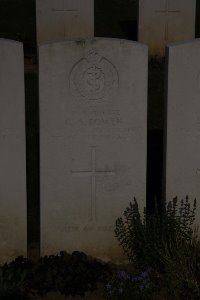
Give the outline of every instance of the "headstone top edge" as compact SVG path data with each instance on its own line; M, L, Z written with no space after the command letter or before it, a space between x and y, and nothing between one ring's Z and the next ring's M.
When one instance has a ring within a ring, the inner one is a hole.
M0 38L0 43L15 44L23 47L23 43L15 40L3 38Z
M177 48L179 47L188 46L192 44L196 44L200 43L200 38L195 38L197 39L192 39L184 41L180 41L171 43L167 43L166 48L170 50L171 49Z
M125 44L123 43L134 45L138 47L138 48L140 47L147 50L148 52L148 46L142 43L140 43L136 41L129 40L116 38L97 37L91 38L91 37L87 38L83 38L71 40L53 41L41 43L38 44L38 49L49 46L50 47L52 46L59 45L79 43L98 41L102 41L117 42L117 41L121 43L121 44Z

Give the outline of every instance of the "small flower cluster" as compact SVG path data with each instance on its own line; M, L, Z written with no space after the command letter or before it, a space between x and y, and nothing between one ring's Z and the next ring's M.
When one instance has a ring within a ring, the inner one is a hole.
M137 297L137 299L143 299L144 294L146 294L146 291L151 288L150 275L150 269L147 269L147 270L140 273L136 275L132 275L132 274L126 271L122 270L123 271L118 271L113 277L111 281L106 286L106 290L107 298L110 299L129 299L132 297Z
M139 287L141 291L150 287L150 271L149 269L145 271L140 273L138 276L132 278L132 281L135 281L140 283Z

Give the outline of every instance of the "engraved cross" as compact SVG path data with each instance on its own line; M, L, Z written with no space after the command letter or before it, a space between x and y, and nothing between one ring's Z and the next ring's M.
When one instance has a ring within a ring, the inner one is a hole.
M172 14L176 14L181 12L181 10L174 10L170 9L169 0L166 0L165 3L165 9L163 10L155 10L155 13L163 16L166 18L165 27L165 32L164 37L165 41L167 41L169 36L169 16Z
M95 221L96 219L96 176L110 176L115 175L115 172L111 171L107 171L99 170L96 169L96 147L92 146L91 149L91 170L87 171L71 171L72 176L80 177L81 176L87 176L91 177L91 221Z

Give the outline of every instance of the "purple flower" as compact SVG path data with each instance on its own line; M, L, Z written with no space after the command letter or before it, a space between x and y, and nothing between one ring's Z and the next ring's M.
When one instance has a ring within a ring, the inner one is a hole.
M132 277L131 280L133 282L138 282L140 284L139 287L141 291L147 288L149 288L150 284L149 271L151 270L147 270L143 272L142 272L137 276Z
M146 271L145 271L141 273L140 276L140 277L144 279L148 277L149 277L149 273Z
M137 282L141 280L141 277L139 276L136 276L132 277L131 281L133 282Z
M111 290L112 287L110 283L109 282L106 286L106 288L107 290Z
M126 279L124 280L129 279L130 279L130 274L125 271L121 271L117 272L117 275L119 279Z
M142 292L145 288L146 289L150 287L150 283L148 282L145 283L139 286L139 287Z

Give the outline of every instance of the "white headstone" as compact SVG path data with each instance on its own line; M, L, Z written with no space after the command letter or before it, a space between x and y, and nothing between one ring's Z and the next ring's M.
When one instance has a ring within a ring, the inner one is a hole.
M178 196L179 200L184 199L187 194L192 202L197 197L197 211L196 215L198 224L200 225L200 62L200 38L191 42L179 43L169 46L168 51L168 78L167 101L167 137L166 142L167 146L166 151L166 197L167 201L171 200L176 196Z
M0 154L0 263L11 260L20 255L26 256L27 242L27 224L26 220L27 216L26 209L26 158L25 135L25 108L24 85L24 71L23 48L22 44L14 41L0 39L0 55L1 59L0 70Z
M123 212L135 196L141 208L145 205L146 167L146 135L147 113L147 47L138 43L115 39L91 39L87 40L46 44L39 48L40 74L40 113L41 193L41 247L42 255L56 253L61 250L73 251L78 250L103 259L121 260L122 256L117 240L114 236L114 227L116 218L122 216Z
M38 43L46 42L51 41L60 41L66 39L70 39L90 37L94 37L94 0L36 0L36 8L37 30L37 39Z
M163 56L165 53L165 47L168 42L184 41L195 37L195 22L196 4L196 0L139 0L139 15L138 38L139 42L147 44L149 48L150 55L155 56Z

